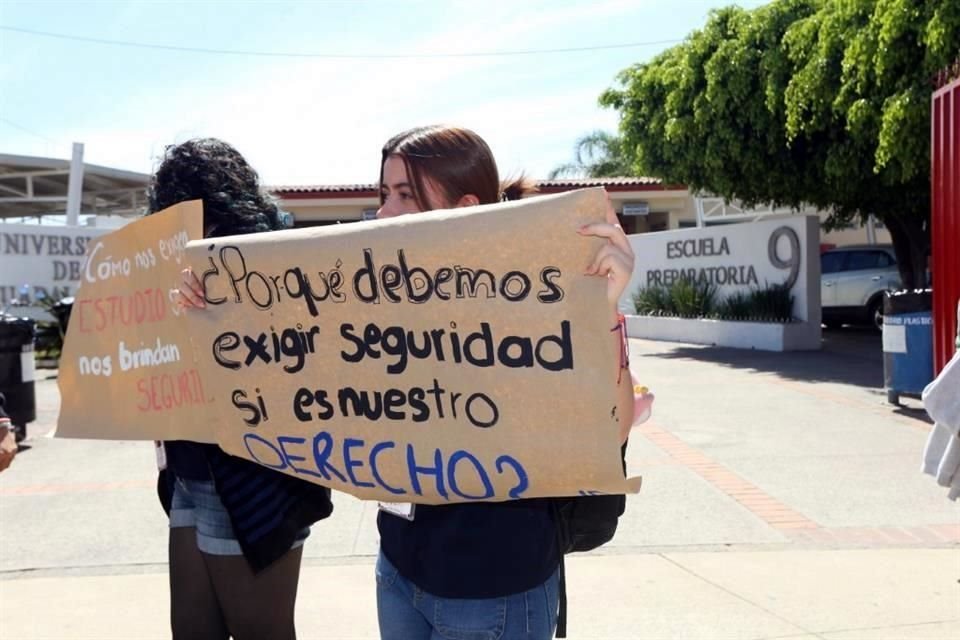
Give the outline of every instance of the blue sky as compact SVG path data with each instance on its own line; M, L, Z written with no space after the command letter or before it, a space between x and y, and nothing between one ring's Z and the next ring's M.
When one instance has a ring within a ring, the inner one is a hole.
M523 171L537 178L570 159L576 138L594 129L616 130L617 115L597 107L597 98L621 70L670 46L665 44L580 52L506 56L361 59L210 54L95 44L0 30L0 152L68 158L72 141L85 142L85 161L148 173L166 144L206 135L221 137L237 146L260 171L267 185L372 182L377 176L380 146L393 133L417 125L446 122L473 128L490 143L503 175ZM566 48L681 39L704 23L708 10L731 3L706 0L471 0L336 0L308 2L0 2L0 26L101 39L195 48L305 54L445 54ZM765 2L742 0L736 4L751 8Z

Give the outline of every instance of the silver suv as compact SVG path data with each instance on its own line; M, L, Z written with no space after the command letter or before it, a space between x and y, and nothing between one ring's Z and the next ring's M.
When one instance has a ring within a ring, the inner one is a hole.
M878 329L882 328L883 292L900 288L900 277L893 248L889 245L854 245L840 247L821 253L821 294L823 323L829 327L837 327L844 323L858 323L871 324Z

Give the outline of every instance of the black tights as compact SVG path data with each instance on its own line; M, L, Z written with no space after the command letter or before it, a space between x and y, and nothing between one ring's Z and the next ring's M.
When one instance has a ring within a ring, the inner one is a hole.
M191 527L170 528L169 555L171 623L174 640L225 640L232 636L236 640L295 640L294 609L303 547L292 549L256 576L243 556L219 556L202 553L197 546L195 529Z

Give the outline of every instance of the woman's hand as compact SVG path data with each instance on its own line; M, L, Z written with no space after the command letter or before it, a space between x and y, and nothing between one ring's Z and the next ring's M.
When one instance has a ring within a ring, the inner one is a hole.
M181 283L177 291L177 304L185 310L191 308L197 308L204 309L206 306L204 299L204 287L189 266L181 272Z
M634 269L635 255L630 244L619 223L608 196L608 204L605 223L596 223L585 225L577 231L582 235L606 238L607 242L597 253L585 272L588 275L607 276L607 298L615 313L621 296L628 286Z
M607 242L600 248L585 271L587 275L602 276L607 278L607 297L610 308L611 338L616 341L616 350L617 356L612 363L612 374L618 388L618 409L621 443L626 441L634 421L635 411L635 401L632 377L628 370L628 350L624 333L625 329L621 322L618 312L619 301L631 280L635 261L635 255L629 242L620 225L608 195L605 222L585 225L578 230L581 235L605 238Z
M653 393L651 393L647 387L637 384L634 382L633 388L634 398L633 426L637 426L649 420L652 414L652 408L655 397Z
M6 420L0 424L0 472L9 467L18 451L18 446L15 439L15 434L11 424Z

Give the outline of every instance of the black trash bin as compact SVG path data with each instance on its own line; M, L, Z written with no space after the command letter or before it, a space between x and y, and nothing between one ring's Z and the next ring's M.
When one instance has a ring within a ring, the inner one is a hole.
M4 315L0 315L0 392L6 397L5 408L16 430L18 442L26 436L26 425L36 419L36 412L34 348L35 324L32 320Z
M886 294L884 301L883 347L884 365L884 378L888 402L898 406L900 396L919 397L924 388L933 380L932 289L904 290Z

